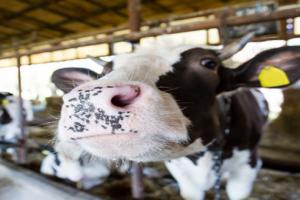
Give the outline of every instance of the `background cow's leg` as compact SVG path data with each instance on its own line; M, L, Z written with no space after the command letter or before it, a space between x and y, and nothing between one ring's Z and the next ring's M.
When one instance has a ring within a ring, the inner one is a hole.
M165 164L169 171L177 181L179 186L181 196L187 200L199 200L204 199L205 195L205 191L209 189L213 186L215 180L215 176L211 168L213 164L212 157L211 153L207 152L201 157L192 161L190 158L184 157L177 159L172 160L165 162Z
M243 199L250 195L250 194L252 190L253 184L256 178L258 172L261 167L261 162L262 161L258 160L256 167L251 167L250 164L246 163L240 166L231 172L228 178L226 187L226 191L228 196L230 200L238 200Z

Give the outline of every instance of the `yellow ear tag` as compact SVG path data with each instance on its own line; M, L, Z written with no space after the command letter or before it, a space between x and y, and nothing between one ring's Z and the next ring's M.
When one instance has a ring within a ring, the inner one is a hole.
M3 106L8 106L9 105L9 101L7 100L3 100L2 103Z
M274 66L268 65L263 68L258 76L258 78L262 87L277 87L281 86L288 85L290 82L285 72L281 69Z

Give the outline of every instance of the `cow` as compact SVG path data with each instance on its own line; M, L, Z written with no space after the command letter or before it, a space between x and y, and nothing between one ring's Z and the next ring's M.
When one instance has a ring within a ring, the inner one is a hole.
M300 78L300 46L289 46L272 49L262 52L234 69L230 66L226 66L223 61L228 59L240 50L254 36L255 32L250 32L239 40L225 46L220 50L204 47L186 45L175 47L171 46L156 45L146 48L141 48L130 54L116 56L112 61L104 66L104 73L99 74L87 69L70 68L60 69L53 73L52 79L58 87L67 93L62 97L64 101L58 126L57 140L73 146L69 154L82 153L110 160L130 160L139 162L158 161L165 161L166 166L178 182L183 199L199 200L205 198L205 192L218 183L223 176L227 180L226 189L229 198L234 200L246 198L251 192L253 183L261 166L261 162L257 153L257 147L267 120L268 106L262 94L254 88L264 87L271 88L288 86Z
M101 159L92 159L89 157L78 154L71 157L65 151L70 149L71 146L65 143L56 143L54 149L49 149L46 151L46 155L41 164L40 171L43 174L60 178L77 184L77 186L85 190L88 190L94 187L103 183L108 177L115 169L118 173L123 174L129 171L130 167L129 163L124 162L117 165L113 165L105 160Z
M23 136L22 135L20 126L21 126L19 118L19 101L18 97L17 97L12 94L8 92L0 92L0 141L6 144L6 143L9 145L4 145L3 152L7 151L8 153L9 151L12 156L16 155L14 149L7 147L17 145L17 143L21 140ZM22 112L26 121L30 121L33 120L33 113L31 103L28 101L23 101L23 108Z
M43 160L41 164L40 171L43 174L50 176L54 176L71 182L78 183L78 186L85 190L90 189L98 185L103 183L110 174L110 169L108 165L104 161L98 160L90 160L85 157L79 158L75 160L65 155L58 152L49 152Z
M13 95L10 93L5 92L1 92L0 95L0 122L1 126L2 126L11 122L12 120L12 119L8 112L6 108L6 104L8 103L6 99L6 97L11 96Z

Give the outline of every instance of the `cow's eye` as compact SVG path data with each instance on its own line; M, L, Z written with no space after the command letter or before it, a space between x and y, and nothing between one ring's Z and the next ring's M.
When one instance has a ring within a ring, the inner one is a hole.
M205 67L209 69L215 69L217 66L217 62L211 58L204 58L200 60L200 64Z

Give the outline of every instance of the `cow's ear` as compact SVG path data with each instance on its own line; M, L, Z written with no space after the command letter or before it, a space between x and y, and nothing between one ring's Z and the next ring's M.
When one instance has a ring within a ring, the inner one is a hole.
M97 73L91 70L84 68L64 68L56 70L52 75L51 80L54 84L55 84L57 88L61 89L62 91L66 93L68 92L79 85L89 81L96 80L99 76Z
M282 47L269 50L260 53L250 60L235 69L221 68L219 72L221 80L220 86L224 92L224 90L232 90L238 87L256 87L275 88L284 87L289 85L297 81L300 77L300 46L291 46L287 47Z

